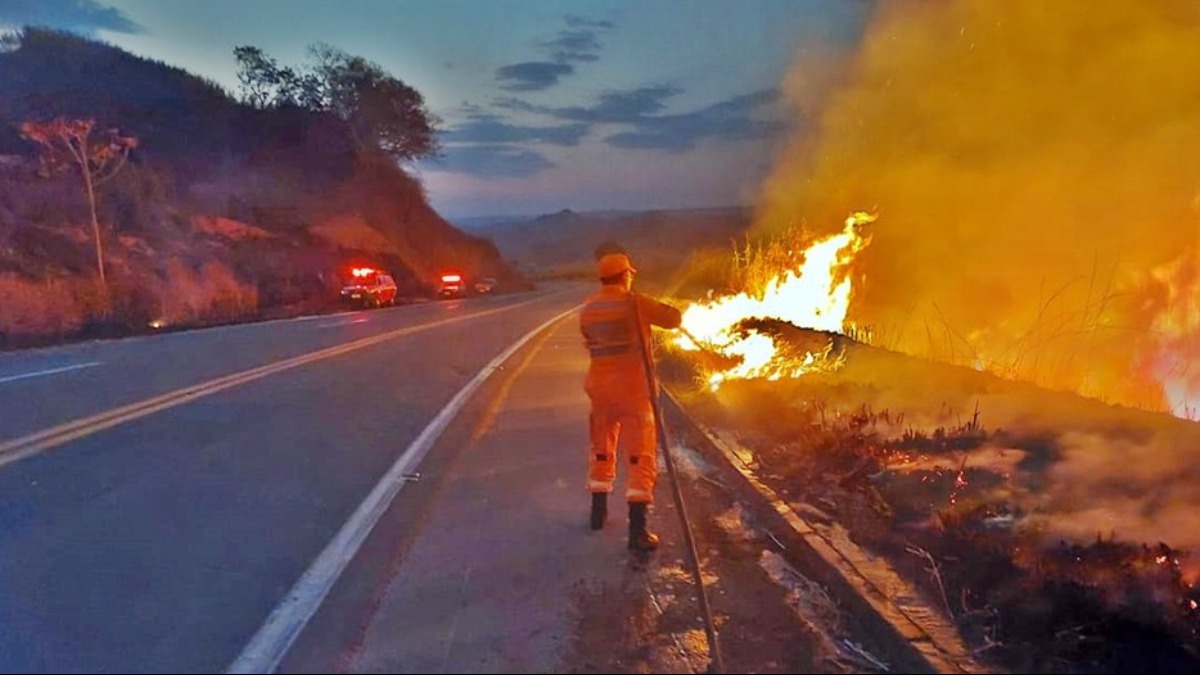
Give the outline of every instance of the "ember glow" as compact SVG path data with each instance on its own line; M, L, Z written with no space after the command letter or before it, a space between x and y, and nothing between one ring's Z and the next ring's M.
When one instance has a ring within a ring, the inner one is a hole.
M761 287L691 305L683 313L681 333L677 345L686 351L703 350L728 358L731 366L709 373L709 383L714 389L727 379L746 378L777 379L800 376L808 372L837 368L841 363L830 355L830 349L793 354L783 350L771 335L746 326L747 321L769 319L782 321L798 327L838 333L843 331L853 292L853 281L848 269L855 256L871 241L861 230L876 217L861 211L846 218L842 232L817 240L795 257L798 261L794 267L780 270Z

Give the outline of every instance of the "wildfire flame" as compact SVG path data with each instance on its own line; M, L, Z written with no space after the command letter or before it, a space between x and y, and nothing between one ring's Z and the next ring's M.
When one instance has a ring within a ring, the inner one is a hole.
M1162 385L1165 405L1178 417L1195 420L1200 418L1197 408L1200 403L1200 369L1195 365L1200 355L1200 260L1195 251L1188 251L1177 260L1154 269L1151 274L1163 291L1163 302L1153 321L1154 349L1152 360L1153 374Z
M703 350L723 356L733 365L709 373L709 384L715 389L725 380L761 378L773 380L798 377L810 372L837 369L842 362L831 354L832 343L822 350L793 354L782 348L773 336L746 325L749 320L775 319L798 327L843 333L853 289L849 268L855 257L871 240L860 231L876 216L857 211L847 218L842 232L817 240L800 254L800 263L793 268L781 270L761 288L693 304L683 311L681 335L677 339L677 346L688 351Z

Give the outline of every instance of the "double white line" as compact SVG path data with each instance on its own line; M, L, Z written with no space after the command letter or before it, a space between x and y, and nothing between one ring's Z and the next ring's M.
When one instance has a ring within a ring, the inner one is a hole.
M534 300L527 300L521 303L404 328L305 354L214 379L56 426L0 443L0 468L30 456L86 436L259 379L294 368L345 354L401 337L437 327L510 310L528 304Z

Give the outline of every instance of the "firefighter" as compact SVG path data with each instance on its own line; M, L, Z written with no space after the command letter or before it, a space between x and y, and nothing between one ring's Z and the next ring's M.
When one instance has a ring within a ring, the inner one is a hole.
M652 552L658 545L658 537L647 529L647 511L653 501L658 469L656 428L651 393L657 394L657 383L648 368L642 349L650 350L652 325L672 329L681 325L681 315L678 309L631 291L635 271L627 252L599 249L597 267L601 288L587 298L581 311L580 326L590 357L590 365L585 380L585 390L591 401L590 440L587 487L592 496L590 525L593 530L602 529L607 519L607 499L614 486L617 469L618 440L622 436L628 466L626 499L629 510L629 549Z

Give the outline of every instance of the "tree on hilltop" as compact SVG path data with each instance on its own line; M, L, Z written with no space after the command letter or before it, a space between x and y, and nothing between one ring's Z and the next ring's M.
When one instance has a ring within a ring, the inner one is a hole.
M436 155L439 151L435 129L440 120L429 111L420 92L384 70L380 65L325 44L315 44L308 49L315 63L304 71L280 65L256 46L239 46L234 49L243 102L260 109L295 107L334 115L345 123L359 148L377 150L399 161L409 161Z
M250 46L238 46L233 51L238 64L237 76L241 85L242 101L258 109L286 107L290 106L314 110L324 109L323 83L315 73L301 73L289 67L281 66L258 47Z

